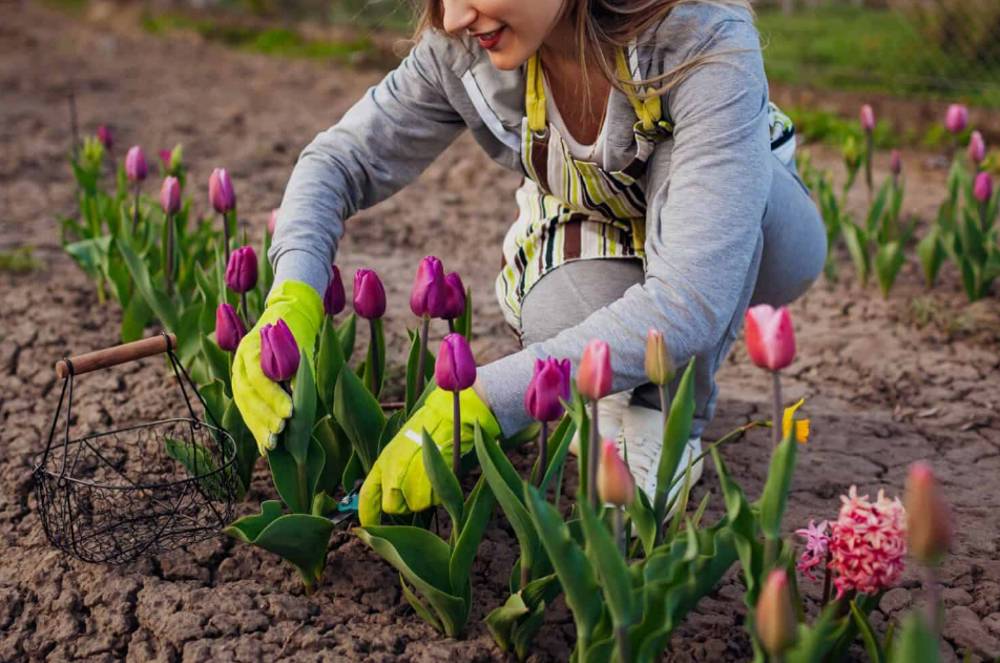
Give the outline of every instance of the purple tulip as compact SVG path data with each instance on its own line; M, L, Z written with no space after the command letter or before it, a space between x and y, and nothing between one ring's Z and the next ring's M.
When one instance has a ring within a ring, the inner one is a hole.
M217 343L221 349L230 352L234 352L245 335L246 330L243 322L232 305L222 302L217 308L215 333Z
M561 400L568 400L570 396L570 379L571 365L569 359L558 360L551 357L545 360L535 359L534 374L525 394L524 401L526 411L536 420L544 422L556 421L563 416L565 410Z
M106 125L101 124L97 130L97 136L98 140L108 152L112 151L114 142L112 130Z
M983 204L988 203L992 196L993 192L993 185L992 180L989 174L985 172L980 172L976 177L973 188L973 194L976 200Z
M953 104L949 106L946 114L945 125L948 131L954 134L958 134L966 129L968 122L968 110L966 106L959 104Z
M279 209L273 209L270 214L267 225L267 231L269 235L273 235L275 230L278 217Z
M244 293L250 291L256 286L258 277L257 258L252 246L244 246L233 251L230 256L225 273L225 281L228 288L237 293Z
M980 131L973 131L970 137L968 148L968 155L970 160L974 165L979 166L985 158L986 152L986 144Z
M161 162L162 166L165 171L169 171L171 163L172 157L172 151L167 149L158 150L158 156Z
M418 317L425 317L433 318L444 317L446 302L446 291L444 271L441 261L433 256L427 256L421 260L410 294L410 303L411 311Z
M144 180L148 173L148 169L145 157L141 147L137 145L130 148L127 153L125 163L125 171L129 180L133 182L140 182Z
M469 388L475 383L477 373L475 361L469 344L463 335L456 333L450 333L442 340L435 366L435 379L438 387L447 391L456 392Z
M345 290L339 269L336 265L332 265L332 274L325 291L323 300L325 313L331 317L337 315L345 308L346 302L346 297Z
M261 368L265 375L270 379L276 382L283 382L291 379L297 372L300 361L300 352L294 336L288 326L282 319L278 319L274 324L266 324L260 329L261 341Z
M362 318L371 320L380 318L384 315L386 308L386 295L383 285L376 272L370 269L358 269L354 275L353 302L355 311Z
M171 176L164 178L160 193L160 200L161 206L165 214L169 216L175 214L180 210L181 204L181 199L180 184L178 178Z
M209 195L210 201L216 211L221 214L225 214L234 209L236 205L236 198L232 183L228 173L225 168L215 168L211 174L209 180Z
M897 177L902 173L902 168L903 168L901 156L899 150L892 150L890 160L890 170L892 174Z
M873 109L870 105L866 104L862 106L860 113L860 121L862 129L866 132L870 132L874 131L876 124L875 115Z
M464 285L458 273L453 271L445 276L446 298L445 308L443 317L446 319L456 319L464 314L466 307L466 293Z

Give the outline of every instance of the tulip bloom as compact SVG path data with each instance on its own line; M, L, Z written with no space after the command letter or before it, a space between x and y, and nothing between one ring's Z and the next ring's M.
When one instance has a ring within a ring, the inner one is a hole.
M675 370L665 344L662 333L654 329L649 329L647 335L645 358L645 367L646 375L653 384L663 386L672 380L675 374Z
M775 309L766 303L749 308L745 317L746 328L745 333L748 352L753 363L759 367L773 371L778 371L788 366L794 359L796 351L794 332L790 315L786 307Z
M607 343L601 340L593 340L585 347L579 367L576 380L577 387L581 394L592 401L599 400L610 393L612 384L612 371L610 361L610 349Z
M273 324L266 324L260 329L261 341L261 368L265 375L270 379L276 382L284 382L290 380L297 372L300 361L300 352L294 336L284 320L279 319Z
M359 316L365 319L372 320L380 318L384 315L386 307L386 296L383 284L374 270L366 269L358 269L354 275L353 302L355 310Z
M444 271L441 261L433 256L427 256L420 262L410 295L410 303L411 311L418 317L435 318L444 317L446 305L446 291Z
M268 234L273 235L275 230L278 217L278 209L273 209L270 214L267 225L267 230Z
M243 294L253 289L257 283L258 276L257 257L252 246L244 246L233 251L228 262L225 274L225 281L228 288L237 293Z
M215 210L220 214L224 215L234 209L236 205L236 201L235 192L229 174L225 168L215 168L211 174L209 180L209 199Z
M910 551L917 560L926 565L936 565L948 550L951 541L952 531L948 507L941 496L931 466L924 462L917 462L911 466L906 484L905 497L905 505L907 517L907 534Z
M973 194L976 200L984 205L990 201L993 193L993 184L990 175L986 172L980 172L975 179L973 189Z
M346 297L345 290L339 268L335 265L331 265L332 273L325 292L323 299L325 313L332 317L340 313L345 308L346 302Z
M893 176L898 177L902 174L902 161L900 153L898 150L892 150L890 160L890 170Z
M534 367L534 374L525 394L524 401L526 411L536 420L542 422L549 422L556 421L562 417L565 411L562 401L568 400L570 396L570 377L571 365L568 359L558 360L551 357L545 360L536 359Z
M606 439L602 441L600 462L597 477L597 488L600 499L604 502L619 507L627 507L634 501L636 493L636 486L634 478L619 454L617 442Z
M466 308L466 293L464 285L458 273L456 272L450 272L445 277L446 297L443 317L450 320L453 320L463 315Z
M438 386L446 391L457 392L472 387L476 379L476 364L470 347L467 340L460 334L452 333L445 336L441 343L435 366L435 379Z
M233 306L227 303L221 303L216 309L216 322L215 331L217 344L222 350L234 353L246 332L245 326Z
M113 148L114 142L112 130L106 125L101 124L97 130L97 137L99 141L109 153L110 153Z
M876 124L875 115L871 105L866 104L861 107L860 114L860 122L862 129L866 132L870 132L874 131Z
M945 125L948 131L954 134L958 134L966 129L968 122L968 110L966 106L959 104L953 104L949 106L946 114Z
M970 137L968 148L968 155L971 162L978 167L985 158L986 152L986 144L980 131L973 131Z
M125 163L125 172L127 177L131 182L136 183L143 181L147 177L148 169L145 157L141 147L137 145L130 148L127 153Z
M180 187L179 180L175 177L169 176L164 179L160 193L160 203L163 210L166 215L170 216L177 213L180 209L181 204Z
M772 657L779 657L797 641L798 633L798 621L792 599L791 590L787 572L783 569L774 569L768 576L758 599L755 612L755 625L758 637L765 651Z

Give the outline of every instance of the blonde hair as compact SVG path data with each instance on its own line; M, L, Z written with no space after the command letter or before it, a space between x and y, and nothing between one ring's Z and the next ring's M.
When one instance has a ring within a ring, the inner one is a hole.
M595 65L604 77L620 90L625 83L617 74L614 60L608 58L608 52L626 46L680 5L704 2L718 5L743 8L753 14L749 0L564 0L560 18L568 15L574 27L576 51L583 71L586 88L590 65ZM668 71L640 82L647 90L648 95L662 95L680 82L692 69L720 55L720 53L697 56ZM419 12L414 39L429 28L443 29L442 0L416 0Z

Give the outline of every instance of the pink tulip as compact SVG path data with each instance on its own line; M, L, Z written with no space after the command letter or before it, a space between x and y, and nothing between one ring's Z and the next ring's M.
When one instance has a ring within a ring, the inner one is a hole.
M446 303L443 317L446 319L456 319L464 314L466 307L466 293L464 285L458 273L452 272L445 275L446 297Z
M235 208L236 204L236 198L234 189L229 175L226 169L222 168L215 168L211 174L209 180L209 195L210 201L216 211L220 214L225 214Z
M927 564L936 564L951 546L952 530L949 509L940 494L937 482L930 465L925 462L917 462L911 466L906 484L905 497L905 505L907 517L907 534L910 552L921 562Z
M568 359L558 360L550 357L545 360L536 359L534 367L534 375L525 393L524 402L526 411L537 421L547 422L556 421L564 415L564 407L561 401L567 401L570 396L570 381L571 365Z
M257 257L252 246L244 246L233 251L228 262L225 274L225 282L228 288L237 293L244 293L253 289L257 285L258 274Z
M457 333L450 333L444 337L441 343L435 366L435 380L439 388L453 392L457 392L472 387L475 382L477 373L475 361L470 347L465 337Z
M267 225L267 230L268 234L273 235L275 230L278 217L279 209L273 209L270 214Z
M946 114L945 125L948 131L954 134L958 134L966 129L968 122L968 110L966 106L959 104L953 104L949 106Z
M140 182L144 180L148 173L148 169L145 157L141 147L137 145L130 148L127 153L125 163L125 170L127 178L134 183Z
M871 105L866 104L862 106L860 113L860 121L862 129L866 132L870 132L874 131L876 124L875 115Z
M331 317L340 313L345 308L346 302L346 297L345 290L339 268L335 265L331 265L332 273L325 292L323 300L325 313Z
M794 332L790 315L786 307L781 307L776 310L766 303L749 308L745 317L746 328L745 333L748 352L753 363L759 367L773 371L778 371L788 366L794 359L796 351Z
M435 318L442 317L445 311L447 294L443 267L441 261L433 256L427 256L420 261L415 279L411 290L410 299L411 311L418 317L424 317Z
M245 335L246 331L244 324L234 308L229 303L222 303L217 307L215 332L217 343L221 349L230 352L234 352Z
M386 308L386 296L383 284L374 270L366 269L358 269L354 275L353 303L356 313L362 318L371 320L380 318L384 315Z
M977 166L981 164L985 157L986 153L986 144L980 131L973 131L970 137L968 148L968 155L971 162Z
M162 149L158 151L158 156L161 162L162 166L165 171L169 171L170 170L172 155L172 151L167 149Z
M161 187L160 196L161 207L166 215L172 215L177 213L180 209L181 204L179 180L175 177L169 176L165 178Z
M988 203L992 196L993 192L993 182L988 172L980 172L975 179L973 189L973 195L977 201L984 204Z
M261 341L261 368L265 375L270 379L276 382L283 382L291 379L297 372L301 358L299 349L294 336L284 320L279 319L273 324L266 324L260 329Z
M901 156L899 150L892 150L890 160L890 172L897 177L902 173L903 166Z
M762 646L771 657L779 657L796 642L798 633L798 621L792 599L790 583L787 573L784 569L774 569L768 576L758 599L755 612L755 627Z
M104 147L106 151L111 152L114 142L112 130L106 125L101 124L97 130L97 137L99 141Z
M613 376L610 361L610 348L606 342L599 340L592 340L585 348L581 360L576 379L577 388L584 397L595 401L609 394L611 390Z
M636 493L636 486L634 478L619 454L617 443L612 440L606 439L602 441L600 460L597 477L597 487L600 501L620 507L627 507L634 501Z

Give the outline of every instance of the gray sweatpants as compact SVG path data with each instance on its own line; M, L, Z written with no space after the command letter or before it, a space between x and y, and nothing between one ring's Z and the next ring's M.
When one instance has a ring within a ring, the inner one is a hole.
M796 174L781 166L776 166L770 195L763 219L764 242L760 267L757 273L746 275L755 283L750 305L766 303L777 307L792 302L805 292L822 271L827 250L824 224L804 185ZM522 304L521 321L521 341L524 346L545 340L581 322L595 311L620 298L628 288L645 280L641 261L628 259L591 259L567 263L549 272L530 289ZM711 352L717 361L707 361L708 356L696 357L695 382L696 409L693 435L700 435L714 414L717 392L714 376L705 366L719 366L730 349L739 330L735 328ZM633 401L659 408L658 396L651 384L634 389Z

